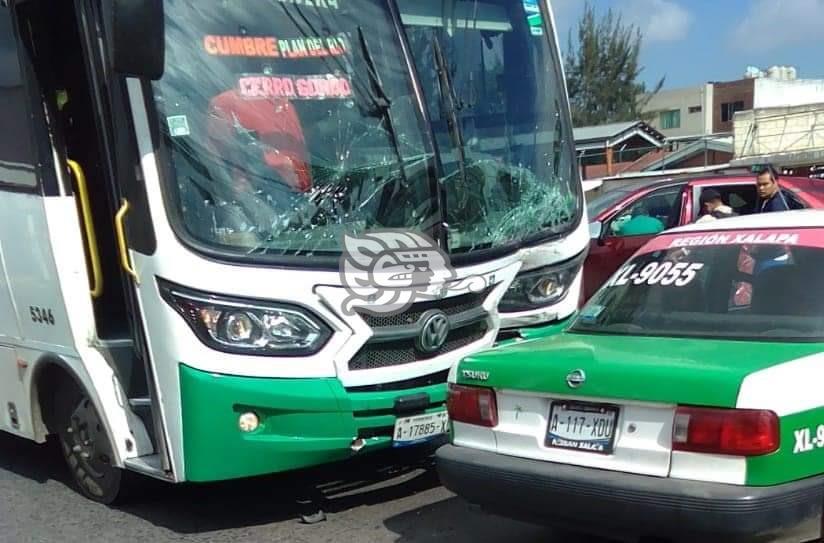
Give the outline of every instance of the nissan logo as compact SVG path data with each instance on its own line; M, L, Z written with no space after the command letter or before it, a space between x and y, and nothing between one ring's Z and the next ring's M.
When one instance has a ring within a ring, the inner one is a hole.
M566 380L567 385L571 388L578 388L584 384L586 380L586 373L581 369L577 369L572 371L567 375Z
M425 354L431 354L440 350L446 342L450 329L450 324L447 315L441 311L437 310L432 310L424 313L419 320L421 324L421 332L415 343L416 349Z

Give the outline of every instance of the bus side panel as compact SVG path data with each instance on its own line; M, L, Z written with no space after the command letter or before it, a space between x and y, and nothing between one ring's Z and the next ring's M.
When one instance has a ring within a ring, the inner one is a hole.
M6 348L0 360L0 429L31 439L41 439L33 421L31 400L26 382L33 360L25 360L14 350L24 346L46 353L75 354L75 349L69 319L58 280L56 268L49 241L49 232L42 196L30 193L0 190L0 209L3 215L3 226L0 230L0 261L2 265L0 289L0 342Z
M68 317L59 284L55 262L52 255L48 225L46 220L43 198L32 194L0 192L0 207L3 211L5 228L0 229L0 244L2 244L5 269L20 326L21 338L30 346L35 343L61 348L70 352L74 352L74 343Z
M17 357L14 349L0 346L0 399L2 403L0 407L0 429L25 437L31 437L33 433L27 420L22 420L23 414L19 411L24 410L28 411L22 381L22 371L17 365Z
M0 241L0 343L6 339L16 339L20 337L20 329L15 310L11 297L8 278L5 270L4 255L2 241ZM5 225L9 226L8 221Z

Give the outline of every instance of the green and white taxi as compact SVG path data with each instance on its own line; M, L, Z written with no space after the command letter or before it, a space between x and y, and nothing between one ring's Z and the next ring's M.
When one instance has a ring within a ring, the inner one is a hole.
M500 346L465 359L450 372L448 408L453 427L451 443L437 450L438 471L445 486L485 510L510 517L622 538L648 537L705 543L719 541L806 541L820 537L824 479L824 211L797 211L726 219L671 230L650 241L623 266L560 333Z

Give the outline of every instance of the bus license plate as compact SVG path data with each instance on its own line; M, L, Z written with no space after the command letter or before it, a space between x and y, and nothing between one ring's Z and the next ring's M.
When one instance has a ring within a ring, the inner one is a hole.
M572 402L553 402L550 411L545 443L549 447L569 449L605 454L611 454L613 450L616 426L619 410L617 406L599 404Z
M393 438L393 447L399 447L412 445L426 441L438 436L446 433L448 428L448 416L446 410L436 413L399 418L395 422Z

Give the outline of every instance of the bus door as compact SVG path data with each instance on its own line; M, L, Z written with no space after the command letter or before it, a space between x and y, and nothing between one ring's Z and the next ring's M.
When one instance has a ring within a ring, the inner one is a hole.
M141 419L152 441L158 469L167 469L165 439L140 318L130 277L122 265L120 244L125 236L117 220L122 198L128 195L122 185L135 177L129 139L120 136L129 131L118 95L120 89L109 86L99 45L100 15L94 10L99 4L91 0L53 2L49 0L18 0L14 5L23 44L32 62L35 78L46 112L58 170L68 174L67 193L76 195L78 216L85 226L84 237L94 311L94 346L103 354L118 376L132 411ZM142 246L151 246L151 219L146 219L149 231L130 236L131 249L140 251ZM141 198L132 196L131 201L140 203Z

